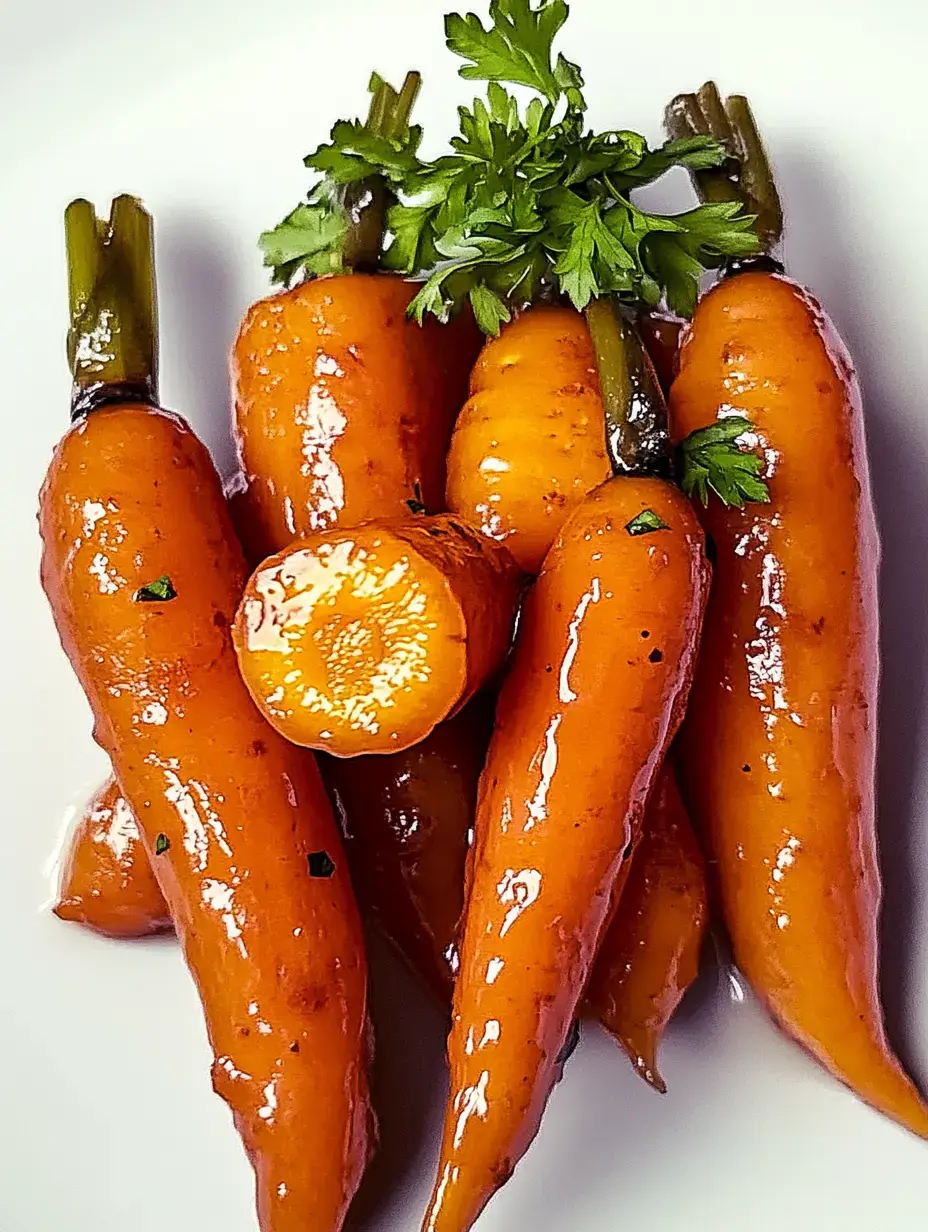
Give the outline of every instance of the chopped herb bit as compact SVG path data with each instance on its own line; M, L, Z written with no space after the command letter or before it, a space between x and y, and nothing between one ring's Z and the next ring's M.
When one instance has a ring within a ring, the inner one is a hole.
M155 846L155 854L158 855L164 854L170 847L170 841L166 835L160 832L157 836Z
M135 601L142 602L161 602L173 600L177 597L177 593L169 576L164 574L154 581L144 585L138 590L134 596Z
M668 528L667 524L651 509L645 509L628 523L625 527L626 531L632 536L642 535Z
M426 507L422 500L421 486L417 481L414 485L414 498L407 500L406 503L408 507L413 514L421 514L426 512Z
M760 456L743 448L738 442L740 438L754 430L754 424L744 416L734 414L693 432L681 442L678 452L681 472L680 482L686 494L691 497L695 494L704 506L708 504L710 491L715 493L725 505L739 507L748 502L768 503L770 499L768 486L761 476L765 462Z
M328 854L325 850L320 850L308 854L308 864L311 877L316 878L328 878L332 876L336 866Z

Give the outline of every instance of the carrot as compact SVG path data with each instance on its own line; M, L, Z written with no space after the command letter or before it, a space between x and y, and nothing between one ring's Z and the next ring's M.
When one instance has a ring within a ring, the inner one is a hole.
M466 313L445 330L432 321L423 330L406 317L416 286L394 274L381 272L384 226L389 194L382 176L344 185L351 171L341 167L334 185L328 177L314 190L314 204L300 206L261 241L276 281L287 283L303 267L309 279L257 302L246 313L232 351L232 376L236 438L248 490L243 498L248 546L257 561L304 533L407 513L407 502L418 498L431 512L444 508L445 458L455 416L466 397L467 374L481 342L472 316ZM409 114L419 88L419 74L409 74L399 94L375 75L365 137L401 145L410 138ZM317 246L320 226L333 236L327 249ZM322 149L306 161L330 170Z
M448 457L447 507L467 518L490 538L504 543L525 572L535 574L565 520L590 491L611 475L593 343L583 315L567 307L541 306L521 315L485 345L472 372L470 397L457 420Z
M465 704L500 667L508 649L521 588L521 576L505 549L489 542L459 520L447 515L394 522L370 522L354 529L317 532L264 562L250 578L235 622L234 637L241 672L255 703L271 724L291 742L341 756L396 751L421 742L438 723Z
M642 341L654 367L663 392L668 395L679 366L679 351L684 322L680 319L664 313L651 311L642 313L637 317L637 325Z
M329 1232L340 1227L369 1153L372 1131L367 1085L366 967L360 928L337 828L313 760L278 738L253 707L238 673L230 629L245 579L245 564L209 454L181 419L157 408L151 220L134 198L116 199L109 224L97 221L88 202L73 202L67 212L76 421L55 452L41 495L42 579L63 645L93 708L96 738L108 755L134 813L201 998L213 1053L213 1086L229 1105L256 1172L258 1217L263 1232Z
M116 781L111 778L92 797L71 836L62 867L58 897L53 911L60 919L82 924L106 936L122 939L142 937L172 929L171 917L143 846L136 817Z
M598 953L585 1004L624 1049L640 1077L662 1092L667 1090L656 1063L657 1046L684 993L698 974L700 952L708 921L708 910L705 861L682 802L670 762L664 766L647 808L640 842L634 853L616 911Z
M784 276L769 255L779 241L782 219L772 177L746 99L733 97L724 105L711 82L698 95L680 96L668 110L669 124L681 135L708 122L749 153L742 185L727 184L727 191L753 194L767 254L763 266L726 277L701 301L683 346L681 370L671 394L676 434L731 428L731 415L750 416L755 426L747 441L762 448L771 501L748 512L710 504L700 514L718 557L705 641L682 745L685 790L713 863L736 962L778 1023L868 1103L922 1136L928 1136L928 1109L889 1048L878 993L878 920L881 892L875 830L874 777L879 669L877 591L879 544L870 490L860 392L850 357L818 301Z
M702 537L690 505L679 491L661 479L628 477L603 484L576 510L559 535L524 606L512 664L502 692L479 799L449 1050L451 1085L438 1178L425 1226L435 1232L469 1229L492 1193L504 1182L534 1136L548 1095L559 1074L561 1054L608 920L612 888L627 848L638 836L645 799L682 714L708 582ZM642 523L660 528L636 533Z

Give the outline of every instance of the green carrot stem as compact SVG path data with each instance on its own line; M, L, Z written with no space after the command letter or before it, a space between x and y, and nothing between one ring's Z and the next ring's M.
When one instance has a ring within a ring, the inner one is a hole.
M372 176L362 181L345 186L341 194L341 202L348 216L349 228L344 240L343 261L346 268L353 270L376 269L379 265L384 239L387 209L390 203L390 192L381 176ZM377 74L372 75L369 87L372 96L366 127L372 135L393 138L399 138L408 127L411 112L421 85L421 76L416 72L408 72L399 92Z
M584 311L594 345L606 426L607 448L614 473L669 476L673 467L666 405L655 371L633 323L624 316L616 301L607 297L592 300Z
M782 209L771 167L748 101L744 96L736 95L723 100L714 82L706 82L697 93L681 94L672 100L665 111L665 126L670 137L677 139L701 135L711 135L725 145L732 154L732 163L729 167L693 172L693 180L702 199L708 202L738 202L755 217L753 229L767 256L777 248L782 238L783 222Z
M72 202L64 213L69 287L70 325L67 346L69 365L73 376L72 414L79 414L113 397L113 392L154 402L157 398L157 328L152 219L137 198L124 195L113 200L109 220L98 219L90 202L79 199Z

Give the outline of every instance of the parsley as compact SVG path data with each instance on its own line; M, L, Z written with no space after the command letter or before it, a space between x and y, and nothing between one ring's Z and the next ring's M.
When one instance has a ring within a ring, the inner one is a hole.
M445 320L469 301L483 332L495 336L513 312L544 296L563 294L581 311L596 296L615 295L626 301L656 305L663 297L674 311L691 314L702 272L729 257L753 255L760 247L751 229L753 220L736 202L715 203L675 216L647 212L636 205L629 194L677 166L696 172L731 167L731 153L717 137L689 133L652 150L642 135L624 130L587 132L580 68L554 52L553 44L569 13L564 0L491 0L488 29L474 14L446 18L447 45L464 60L461 76L487 82L486 97L458 110L459 131L451 140L452 151L431 162L419 161L417 142L381 155L365 146L365 165L387 178L397 199L387 216L388 238L382 265L409 276L428 276L409 308L420 322L428 314ZM537 95L522 109L503 83L527 87Z
M331 858L324 849L307 854L310 876L314 878L330 878L335 871L335 865Z
M274 283L289 286L301 273L307 277L341 272L356 265L378 263L383 236L384 189L389 183L409 177L420 167L416 154L423 131L407 122L421 82L418 74L409 73L399 93L375 73L368 84L372 99L367 121L338 121L331 130L330 140L305 157L304 164L321 175L307 195L307 199L288 214L276 227L261 234L258 243ZM373 225L364 225L367 214L373 214Z
M177 598L177 593L169 576L163 573L158 579L142 586L134 595L134 600L138 602L165 602Z
M168 851L170 847L170 841L166 835L162 833L159 833L156 838L155 846L154 850L156 855L161 855Z
M663 521L654 511L648 508L644 510L626 524L625 528L629 535L634 536L642 535L668 528L668 524Z
M768 486L760 476L765 463L761 457L740 447L737 441L746 434L753 431L754 424L744 416L730 416L690 434L682 441L678 450L681 475L680 482L685 493L691 497L696 494L704 506L708 504L710 491L715 493L727 506L740 506L749 501L767 503L770 499Z
M485 29L476 14L449 14L444 21L448 49L469 62L460 68L460 74L464 79L511 83L529 87L555 104L564 93L570 107L584 110L582 92L583 80L578 66L567 61L562 54L552 64L552 47L554 39L566 20L569 10L564 0L543 0L538 8L533 7L532 0L490 0L490 29Z

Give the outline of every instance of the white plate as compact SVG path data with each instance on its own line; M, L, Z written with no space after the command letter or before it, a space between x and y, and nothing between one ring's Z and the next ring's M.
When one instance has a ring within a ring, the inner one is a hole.
M72 807L105 773L83 698L59 648L38 582L34 500L54 442L67 426L66 303L61 214L67 199L82 193L104 207L121 190L142 195L156 218L162 325L163 399L192 418L227 472L233 459L227 433L226 352L240 313L266 286L253 240L299 199L307 180L300 161L337 116L358 114L372 67L395 79L409 66L427 74L418 118L448 133L455 103L470 96L442 45L440 0L167 0L7 1L0 6L0 392L2 402L0 588L4 808L0 900L4 960L0 988L0 1229L4 1232L254 1232L250 1175L224 1107L209 1091L207 1050L194 991L172 944L108 944L50 917L47 862ZM652 4L575 0L563 47L585 67L593 122L657 133L661 106L675 92L714 74L726 89L749 92L770 145L788 209L790 268L823 296L861 366L883 542L884 697L881 797L886 898L885 983L892 1032L917 1078L928 1080L928 810L924 775L928 602L928 336L924 92L925 6L912 0L665 0ZM924 1231L928 1148L862 1107L773 1031L750 1001L733 1003L727 978L709 975L672 1028L662 1063L671 1091L663 1100L644 1087L606 1037L588 1028L532 1151L480 1223L480 1232L611 1232L620 1227L646 1232ZM396 969L382 963L377 983L386 1141L356 1229L414 1232L427 1196L443 1097L440 1022Z

